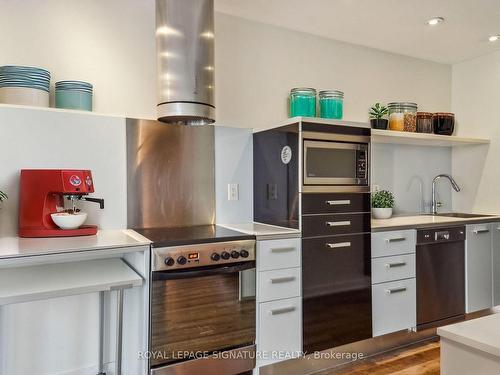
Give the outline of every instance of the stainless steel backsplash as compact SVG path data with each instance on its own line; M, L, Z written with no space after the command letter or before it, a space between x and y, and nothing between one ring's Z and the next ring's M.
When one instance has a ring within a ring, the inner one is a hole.
M213 224L215 220L215 165L214 126L190 127L178 125L167 125L157 121L149 120L127 119L126 126L127 148L127 215L128 227L135 228L174 227L209 224Z

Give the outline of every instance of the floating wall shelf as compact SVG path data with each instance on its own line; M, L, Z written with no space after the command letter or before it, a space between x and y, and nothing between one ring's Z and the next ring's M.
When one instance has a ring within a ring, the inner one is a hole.
M372 143L389 144L400 144L424 146L430 146L451 147L456 146L479 145L490 144L490 139L472 138L421 133L404 132L372 129Z

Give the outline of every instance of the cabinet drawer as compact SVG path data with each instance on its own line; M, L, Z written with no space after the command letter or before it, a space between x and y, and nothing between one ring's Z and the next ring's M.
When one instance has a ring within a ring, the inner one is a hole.
M292 238L290 239L269 240L261 241L257 241L257 271L263 271L276 269L300 267L301 263L301 242L300 238Z
M357 233L370 232L370 222L371 218L370 214L332 214L330 215L322 215L302 216L302 229L303 237L309 237L322 236L337 235Z
M306 215L309 214L334 213L363 212L371 212L370 203L370 193L304 193L302 196L302 214Z
M273 357L272 352L288 352L290 353L302 351L302 299L298 297L278 301L263 303L259 304L259 331L257 335L257 350L262 353L262 359L258 364L260 366L274 362L279 361L279 358Z
M416 326L416 283L414 278L410 279L379 284L372 286L372 306L373 328L373 336L378 336L389 333L412 328Z
M403 230L401 231L393 231L372 233L372 257L378 257L395 255L409 253L415 253L416 239L416 230Z
M401 255L389 257L384 257L372 259L371 263L372 265L372 283L375 284L391 281L411 278L415 278L415 254L407 254L405 255Z
M259 302L265 302L273 300L297 297L301 296L301 285L300 281L301 275L301 268L291 268L289 269L284 269L269 271L259 272Z

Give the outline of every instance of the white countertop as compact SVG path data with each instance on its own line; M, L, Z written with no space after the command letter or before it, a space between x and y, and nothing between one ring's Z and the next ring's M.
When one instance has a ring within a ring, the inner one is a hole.
M258 240L259 239L286 238L287 237L300 237L300 231L296 229L289 228L254 222L250 223L228 224L218 224L218 225L234 230L244 233L256 236Z
M497 215L493 216L485 216L474 218L465 218L449 217L430 215L415 215L413 216L395 216L389 219L371 219L371 225L372 231L383 230L409 228L420 228L428 226L430 227L434 226L447 225L471 224L479 222L491 222L500 220L500 216Z
M490 354L495 356L500 357L500 312L492 315L487 316L467 321L438 328L437 332L441 337L461 344Z
M0 260L2 259L22 257L84 251L142 246L151 244L149 240L132 230L99 230L97 234L93 236L63 237L53 238L34 238L4 237L0 238Z

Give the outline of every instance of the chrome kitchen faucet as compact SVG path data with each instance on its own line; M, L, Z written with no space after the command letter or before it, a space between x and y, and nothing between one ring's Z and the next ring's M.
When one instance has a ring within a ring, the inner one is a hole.
M453 178L453 177L447 174L439 174L433 179L432 186L432 196L431 209L431 213L435 215L435 214L439 213L437 212L438 208L442 206L442 203L436 201L436 185L437 181L441 178L446 178L450 181L451 185L456 192L460 192L460 188L456 182Z

